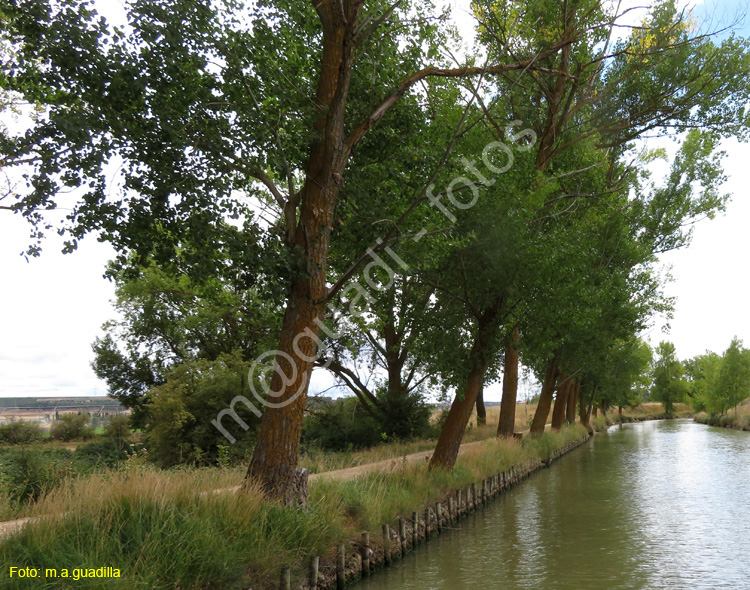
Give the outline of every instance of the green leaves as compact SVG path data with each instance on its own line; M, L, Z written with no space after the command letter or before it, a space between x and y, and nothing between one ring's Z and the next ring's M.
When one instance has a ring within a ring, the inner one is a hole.
M676 356L674 344L663 340L655 349L656 357L654 361L653 372L652 398L663 403L667 414L672 414L675 403L683 401L688 391L688 385L684 377L684 367Z

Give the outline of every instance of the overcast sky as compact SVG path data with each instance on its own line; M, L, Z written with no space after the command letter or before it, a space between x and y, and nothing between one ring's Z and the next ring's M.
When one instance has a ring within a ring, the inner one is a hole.
M19 216L0 211L0 311L0 397L105 395L107 386L95 377L90 367L92 357L91 343L100 332L100 325L112 316L113 285L102 278L105 264L113 255L111 248L90 238L83 240L77 252L71 255L60 255L61 241L52 236L46 241L42 257L28 262L19 254L28 243L28 226ZM750 345L750 315L747 302L750 285L747 262L750 251L750 147L731 141L723 145L728 154L724 164L730 180L725 189L735 195L724 216L696 225L693 243L689 249L664 255L663 260L672 267L674 282L667 287L667 294L678 297L669 335L661 333L662 320L647 336L655 344L662 339L673 340L680 358L686 358L710 350L722 352L735 334ZM747 0L708 1L695 9L701 22L707 22L706 13L715 21L747 5ZM467 24L466 2L457 2L457 18ZM491 401L500 396L495 388L491 388L488 397ZM319 387L327 380L320 376L317 381ZM746 25L743 34L747 35L750 30ZM110 8L118 3L106 2Z

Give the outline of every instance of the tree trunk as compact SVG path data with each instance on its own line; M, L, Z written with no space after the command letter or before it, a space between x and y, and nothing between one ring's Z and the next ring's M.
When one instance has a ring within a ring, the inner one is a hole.
M553 355L548 361L539 401L537 407L530 430L531 434L541 434L544 432L547 418L551 407L554 390L558 372L557 366L558 362L558 350Z
M501 407L497 435L500 437L512 437L515 430L515 418L517 399L518 373L519 359L517 348L519 336L519 329L517 325L514 327L511 340L506 347L505 352Z
M606 414L607 406L606 402L603 400L602 400L599 407L604 418L606 418Z
M457 395L452 404L442 430L430 463L430 468L439 467L451 470L455 464L466 427L469 421L478 395L483 383L486 367L478 367L469 374L462 399Z
M561 378L561 382L557 392L552 415L551 428L557 431L561 429L567 408L568 399L573 385L572 378L568 376L562 375Z
M483 385L479 391L476 401L477 426L483 426L487 424L487 419L486 410L483 398Z
M590 398L588 402L587 413L587 424L589 423L592 415L592 409L593 411L593 416L596 417L596 409L594 406L594 400L599 386L595 383L592 387Z
M334 211L347 158L344 121L353 57L352 39L361 4L349 3L340 12L329 3L320 3L317 7L323 26L323 44L320 75L316 97L321 113L314 125L313 141L306 169L306 179L300 194L301 205L298 222L289 245L293 252L298 252L303 270L292 282L275 357L274 371L271 379L268 403L262 417L257 441L247 474L247 480L257 481L269 497L280 499L285 506L298 502L295 484L299 477L296 467L309 378L318 348L317 340L325 309L327 294L326 276L328 251Z
M579 418L580 424L588 428L589 426L589 415L587 403L585 395L579 395Z
M578 401L578 397L580 392L581 384L579 380L575 378L573 386L568 396L568 401L566 411L566 420L570 425L575 423L576 406Z
M463 396L457 394L451 406L445 423L443 427L430 463L430 469L437 467L444 468L449 470L453 468L457 459L462 439L483 384L485 375L492 352L491 347L499 327L496 321L504 302L499 300L479 318L476 335L469 358L471 368L464 389Z

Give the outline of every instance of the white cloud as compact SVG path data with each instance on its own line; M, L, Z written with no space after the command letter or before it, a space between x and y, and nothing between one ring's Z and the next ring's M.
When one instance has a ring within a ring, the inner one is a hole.
M60 238L52 237L45 243L42 257L27 262L19 254L28 243L28 226L22 218L3 211L0 215L0 250L2 254L3 285L0 289L0 308L2 312L0 323L0 397L58 395L104 395L107 386L95 377L89 365L92 357L91 344L102 323L114 315L109 302L114 296L113 285L102 278L106 261L114 256L112 249L91 237L82 241L79 251L69 255L60 254Z

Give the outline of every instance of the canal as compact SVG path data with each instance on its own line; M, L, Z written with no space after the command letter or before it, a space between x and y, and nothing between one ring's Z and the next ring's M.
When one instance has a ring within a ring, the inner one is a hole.
M355 585L356 590L455 590L484 588L544 590L721 589L750 587L750 433L703 426L688 420L650 422L614 427L535 475L394 565Z

